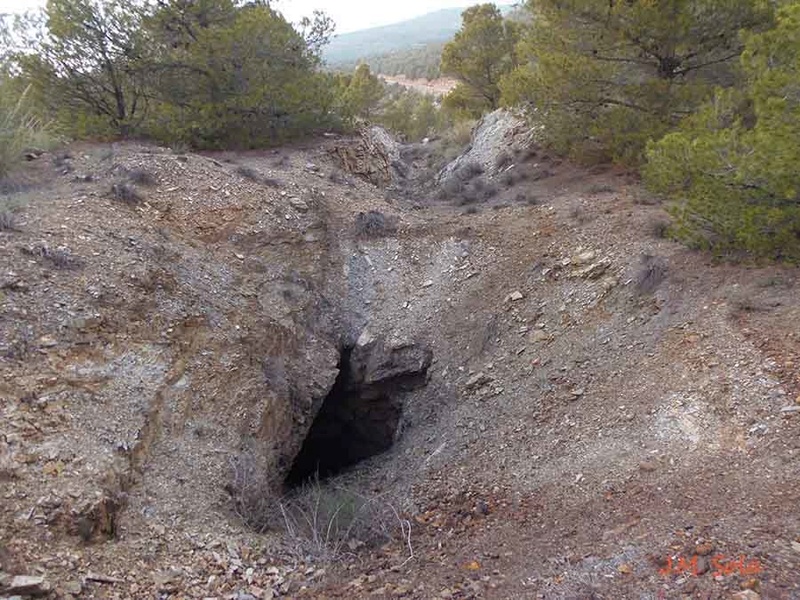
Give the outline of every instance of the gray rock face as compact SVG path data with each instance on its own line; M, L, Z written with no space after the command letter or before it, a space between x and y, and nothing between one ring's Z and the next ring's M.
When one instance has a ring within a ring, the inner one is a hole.
M360 336L354 348L343 350L340 365L341 372L316 417L286 480L298 484L311 475L327 476L389 449L397 437L403 410L403 394L426 384L428 367L432 361L432 351L425 345L402 341L388 342L365 331Z
M350 361L352 380L360 385L372 385L386 382L393 379L406 376L424 376L432 361L432 352L426 347L418 344L408 343L388 344L382 340L378 339L367 345L357 346L353 351Z
M461 170L469 165L479 165L487 176L491 177L510 165L513 160L513 151L525 148L530 144L532 136L529 126L523 119L504 109L500 109L483 117L474 130L471 145L467 151L443 168L438 177L441 184Z
M14 576L11 580L7 587L3 592L11 596L19 595L32 596L38 596L46 594L50 591L50 587L43 576Z
M387 186L393 179L395 165L400 164L399 146L392 136L382 128L373 126L362 131L359 139L355 142L344 142L334 147L331 152L338 160L343 170L364 179L377 186L382 187Z

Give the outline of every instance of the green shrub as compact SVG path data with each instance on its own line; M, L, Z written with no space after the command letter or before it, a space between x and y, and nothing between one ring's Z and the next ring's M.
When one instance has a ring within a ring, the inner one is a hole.
M742 48L740 31L758 29L771 21L771 3L746 0L676 2L584 0L529 0L526 5L535 17L524 33L516 51L521 55L520 65L500 82L503 104L530 107L533 119L541 126L541 138L554 150L585 162L615 161L634 166L640 166L647 141L663 136L711 95L715 84L736 85L737 79L736 59Z
M741 61L748 80L743 90L722 90L697 114L685 120L680 129L649 145L647 153L648 163L644 171L645 181L651 189L672 200L671 212L675 219L672 233L692 246L710 249L720 254L731 256L744 252L752 255L792 261L800 260L800 141L800 21L800 3L794 3L778 12L778 27L767 32L749 35Z
M22 159L25 150L33 147L43 149L52 146L53 140L43 122L33 115L26 105L27 89L15 96L14 87L8 80L0 80L0 177L7 175Z
M234 511L245 524L261 534L269 530L281 532L290 550L303 559L310 557L316 560L334 561L363 547L373 548L393 540L404 541L410 555L414 556L410 540L411 526L409 521L402 518L394 507L382 497L364 494L352 489L314 478L310 479L286 495L275 493L279 485L270 478L270 462L247 450L231 458L231 479L227 489L231 495Z

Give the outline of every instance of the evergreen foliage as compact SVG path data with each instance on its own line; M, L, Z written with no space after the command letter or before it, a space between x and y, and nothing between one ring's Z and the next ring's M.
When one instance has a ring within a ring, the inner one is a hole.
M794 261L800 260L800 173L796 167L800 162L800 2L790 2L778 12L776 28L765 32L748 34L741 62L746 78L742 89L718 89L714 98L697 113L684 121L678 130L649 145L644 175L651 188L674 200L672 211L677 220L672 233L691 244L729 255L742 252Z

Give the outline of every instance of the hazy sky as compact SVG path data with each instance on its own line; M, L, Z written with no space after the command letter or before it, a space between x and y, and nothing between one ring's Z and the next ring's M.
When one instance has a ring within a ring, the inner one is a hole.
M296 21L305 16L310 16L315 9L322 10L335 20L337 27L337 34L396 22L443 8L467 6L474 2L470 0L315 0L278 0L273 5L292 21ZM20 12L43 5L45 0L0 0L0 13Z

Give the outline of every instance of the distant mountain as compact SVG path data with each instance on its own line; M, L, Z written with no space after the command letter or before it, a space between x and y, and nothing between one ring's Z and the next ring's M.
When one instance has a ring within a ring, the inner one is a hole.
M443 44L451 39L461 26L461 15L465 8L441 9L440 10L399 23L339 35L334 38L324 50L323 56L330 67L337 67L355 62L361 59L386 55L432 44ZM510 6L500 8L505 12L512 10Z
M331 69L347 73L353 71L361 61L368 64L372 72L390 76L405 76L411 79L436 79L441 76L440 69L441 57L445 42L438 42L407 48L376 56L362 56L357 60L346 62L340 62L331 66Z

